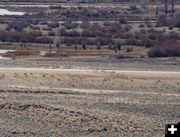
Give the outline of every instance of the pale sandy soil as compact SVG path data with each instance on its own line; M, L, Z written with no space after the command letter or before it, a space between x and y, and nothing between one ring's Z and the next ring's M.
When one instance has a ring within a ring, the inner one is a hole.
M160 137L164 136L164 124L169 121L180 121L180 72L165 71L131 71L109 70L101 70L65 69L51 69L29 68L0 68L0 136L3 137L7 136L20 137L58 137L62 136L93 137L99 136L104 137L116 136L131 137Z

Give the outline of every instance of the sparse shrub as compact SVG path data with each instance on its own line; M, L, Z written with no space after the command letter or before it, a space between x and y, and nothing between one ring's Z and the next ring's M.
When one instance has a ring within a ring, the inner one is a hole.
M84 20L81 25L81 28L85 29L89 29L90 27L90 23L89 22Z
M129 6L131 7L128 9L130 12L135 14L136 13L140 13L141 12L139 8L138 9L135 5L131 5L133 6Z
M153 26L151 24L147 24L147 27L150 28Z
M146 46L144 47L149 48L156 44L158 42L156 40L148 39L149 38L144 38L144 40L143 38L141 42L143 43L140 45Z
M53 43L53 42L52 38L51 38L44 36L39 36L41 37L37 37L35 40L35 42L40 43L48 44Z
M9 42L19 42L21 38L22 35L18 32L19 33L13 32L9 32L9 34L8 32L5 40Z
M39 53L39 51L36 51L32 50L34 51L30 50L18 50L14 51L10 51L4 54L3 56L5 57L9 57L22 56L36 55L40 54Z
M109 44L108 49L111 50L112 50L112 46L113 45Z
M144 24L140 24L139 27L140 28L144 28L145 27Z
M76 51L78 49L77 45L75 45L74 48Z
M124 18L120 18L119 21L120 24L127 24L127 20Z
M30 25L30 27L29 25L30 29L38 31L37 30L41 31L40 30L40 27Z
M86 45L83 44L82 47L83 50L86 50L87 49Z
M126 45L139 45L140 44L138 40L133 38L132 39L130 38L128 39L126 39L125 42Z
M152 47L148 53L148 56L151 57L167 57L180 56L180 43L178 42L176 43L169 43L158 46L156 46Z
M173 25L169 26L169 30L173 30L173 26L171 26Z
M126 52L132 52L133 50L133 48L128 47L126 50Z
M74 30L66 32L66 35L70 37L76 37L80 36L80 33L77 31Z
M117 53L117 47L115 45L114 52Z
M96 33L93 31L89 30L85 29L87 30L83 30L81 34L81 36L86 37L96 37Z
M101 49L101 45L99 41L97 44L97 49L100 50Z
M180 28L180 21L179 17L180 19L180 14L177 14L174 19L174 24L173 22L174 26L175 27Z
M175 39L175 40L180 38L180 35L177 33L173 31L174 32L170 32L167 36L168 39Z
M40 31L31 31L30 34L31 35L35 37L42 36L42 32Z
M43 27L42 30L47 31L52 31L52 28L47 27Z
M95 39L96 43L97 43L101 45L108 45L109 43L113 43L112 39L108 37L98 37Z
M48 34L50 36L55 36L55 32L53 31L49 31Z
M56 48L59 49L60 47L60 43L58 41L56 44Z
M175 27L180 28L180 21L178 21L175 23Z
M72 29L77 28L77 24L72 22L71 20L66 20L64 24L65 28L68 29Z
M48 27L53 28L58 28L59 27L59 23L50 23L49 22Z
M8 25L8 27L17 31L22 31L23 29L24 28L30 25L29 24L27 21L17 21L15 22L10 22Z
M120 59L133 58L130 56L120 55L116 55L118 56L115 56L115 58Z
M127 26L123 26L125 27L123 28L125 32L127 32L131 30L132 28L132 26L130 25L125 25Z
M35 37L30 34L23 32L19 33L21 32L12 32L4 31L0 31L0 41L5 42L19 42L28 43L29 42L33 43L35 38Z
M117 42L116 46L117 48L117 50L121 50L122 45L121 44L120 42Z
M27 43L33 43L35 41L35 37L33 35L27 34L23 34L25 35L21 35L20 42Z
M158 23L156 23L160 26L167 26L168 24L168 20L166 15L164 14L162 15L160 15L158 19Z

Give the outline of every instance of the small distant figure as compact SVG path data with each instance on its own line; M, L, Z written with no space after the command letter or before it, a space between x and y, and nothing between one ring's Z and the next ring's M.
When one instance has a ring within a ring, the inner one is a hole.
M14 56L13 55L12 60L16 60L16 57Z
M117 49L115 49L114 52L117 53Z

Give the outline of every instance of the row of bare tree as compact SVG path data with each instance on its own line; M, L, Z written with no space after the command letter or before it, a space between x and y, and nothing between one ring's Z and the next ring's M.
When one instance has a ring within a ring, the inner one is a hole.
M162 0L162 1L164 5L166 15L167 13L168 15L169 11L172 13L176 12L175 11L175 3L179 0ZM171 10L169 10L169 5L171 8Z
M155 3L157 9L156 10L156 15L157 15L159 14L160 6L162 6L163 4L164 8L164 12L165 14L172 13L172 15L175 11L175 5L177 1L178 3L178 0L131 0L132 4L133 4L137 5L135 4L140 3L145 11L146 10L147 10L149 4L151 3Z

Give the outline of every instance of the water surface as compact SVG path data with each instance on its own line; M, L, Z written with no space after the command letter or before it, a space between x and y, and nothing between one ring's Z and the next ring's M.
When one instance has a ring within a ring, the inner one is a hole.
M0 16L9 15L19 15L20 16L26 14L23 12L19 12L9 11L6 9L0 9Z

